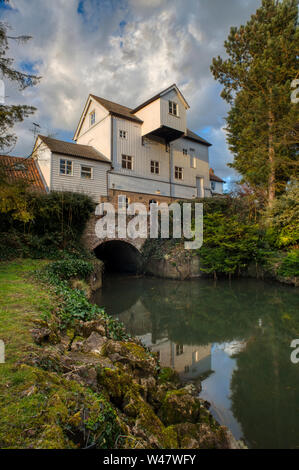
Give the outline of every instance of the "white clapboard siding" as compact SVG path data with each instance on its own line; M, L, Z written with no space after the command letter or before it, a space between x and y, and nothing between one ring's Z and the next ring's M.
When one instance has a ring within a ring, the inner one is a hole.
M180 131L185 132L186 128L186 110L185 106L183 102L175 90L171 90L160 98L160 105L161 125L163 125ZM172 101L178 104L178 116L175 116L169 113L169 101Z
M106 158L111 159L111 117L109 113L105 108L95 101L91 99L91 102L87 110L86 117L83 121L79 134L77 138L77 143L84 145L90 145L103 154ZM90 112L95 111L95 124L90 127Z
M107 196L107 171L111 168L110 164L76 157L71 157L53 153L52 156L52 173L51 177L52 183L50 189L56 191L69 191L82 193L90 195L96 202L100 202L100 196ZM70 160L73 162L73 176L60 175L60 158ZM81 178L81 165L85 166L89 166L93 168L93 175L92 179L87 179Z
M129 176L121 174L109 173L108 180L109 188L117 190L129 191L138 193L158 195L165 196L170 196L170 184L165 182L157 181L144 178L136 177Z

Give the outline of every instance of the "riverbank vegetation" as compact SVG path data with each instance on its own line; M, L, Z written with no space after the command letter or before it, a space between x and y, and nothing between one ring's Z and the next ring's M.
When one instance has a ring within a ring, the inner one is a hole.
M3 300L0 318L1 337L6 345L6 363L1 365L0 386L0 448L7 448L198 448L227 448L237 445L225 428L219 426L208 412L206 402L197 398L198 390L195 386L185 386L180 383L175 373L160 368L157 358L137 341L127 335L121 324L113 320L98 307L89 304L84 292L70 287L70 281L75 275L85 282L90 269L85 262L69 262L69 268L61 274L56 263L50 264L46 261L29 259L0 263L0 287ZM69 297L74 293L75 299L74 305Z
M219 276L242 276L246 275L259 277L263 275L287 282L288 279L294 279L299 276L299 252L298 248L299 240L299 186L297 181L291 181L285 193L275 200L271 208L267 209L255 198L255 194L247 190L234 194L218 197L202 199L197 201L203 203L203 246L198 250L184 250L184 239L153 239L147 240L144 250L144 255L147 260L151 259L164 260L175 265L182 265L195 256L199 256L201 274L211 275L215 278ZM195 227L195 219L192 223Z

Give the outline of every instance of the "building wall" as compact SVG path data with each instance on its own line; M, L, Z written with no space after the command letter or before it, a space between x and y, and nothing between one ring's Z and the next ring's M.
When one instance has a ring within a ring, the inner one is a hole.
M171 91L164 95L160 99L160 104L161 124L166 126L172 128L185 132L187 127L186 118L186 109L184 103L178 95L175 90L171 90ZM169 113L169 100L173 101L178 104L178 116L174 116Z
M212 189L212 180L211 183L211 191L212 193L223 194L223 183L219 182L213 182L215 185L215 189Z
M158 203L171 203L174 199L166 196L146 194L147 193L139 193L127 191L115 190L109 189L107 198L103 198L103 201L107 201L111 203L117 207L118 203L118 196L122 195L126 195L128 199L129 203L142 203L148 208L151 200L155 200Z
M87 109L86 116L82 123L81 129L77 138L77 143L80 144L93 146L97 150L109 159L111 159L111 117L107 110L94 100L91 100L91 102ZM94 125L90 127L90 122L89 118L90 114L94 109L95 113L95 118L96 120Z
M160 98L151 103L141 109L134 114L143 121L141 132L142 137L143 136L154 130L159 128L161 124L161 113Z
M102 196L107 196L107 172L110 168L110 164L85 159L75 158L54 153L52 156L52 166L51 177L52 183L50 189L56 191L70 191L82 193L90 195L94 200L96 202L100 202ZM73 161L73 176L60 175L59 170L61 158ZM81 178L81 165L85 166L89 166L93 168L93 175L92 179L87 179Z
M46 184L50 190L51 186L51 152L49 148L42 142L40 138L38 138L37 141L36 145L35 150L33 153L33 157L37 159L37 161L38 165Z

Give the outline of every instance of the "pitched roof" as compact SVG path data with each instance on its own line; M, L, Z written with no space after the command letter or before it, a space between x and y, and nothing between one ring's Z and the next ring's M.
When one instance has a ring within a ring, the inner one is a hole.
M219 177L214 174L214 171L211 167L209 171L210 180L222 183L224 183L226 182Z
M0 155L0 166L4 171L8 181L12 183L18 180L22 180L30 185L31 189L42 192L46 192L46 187L36 162L33 158L28 158Z
M177 92L181 97L185 103L188 108L189 106L187 102L182 94L176 85L177 84L172 84L172 85L163 90L152 97L138 106L132 110L132 113L135 113L152 102L156 100L169 91L173 88L175 88Z
M140 123L144 122L143 121L133 114L133 110L130 108L105 99L92 94L90 96L96 101L103 106L108 111L113 115L126 118L127 119Z
M209 146L213 145L198 135L191 131L192 130L187 129L186 132L186 134L182 137L184 138L195 141L207 146Z
M111 164L111 161L91 146L67 142L52 138L41 135L37 135L50 149L53 152L65 155L89 159Z

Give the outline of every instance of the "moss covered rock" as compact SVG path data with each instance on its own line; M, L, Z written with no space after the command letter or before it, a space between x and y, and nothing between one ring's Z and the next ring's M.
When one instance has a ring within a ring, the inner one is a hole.
M171 425L186 422L195 423L200 420L200 412L202 407L200 400L195 397L191 395L184 389L177 390L171 390L167 392L163 400L162 405L159 411L159 416L165 425Z

